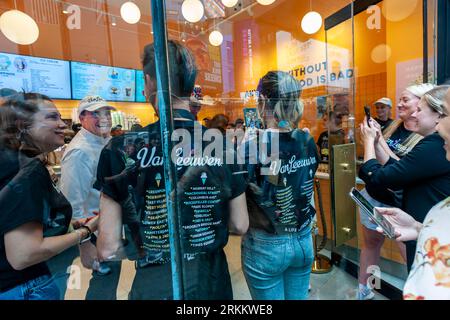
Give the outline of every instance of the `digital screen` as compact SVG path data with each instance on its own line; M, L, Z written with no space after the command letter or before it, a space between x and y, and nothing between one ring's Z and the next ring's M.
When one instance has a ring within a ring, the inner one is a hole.
M70 63L67 61L45 58L33 57L4 53L0 53L0 88L9 88L21 92L30 92L43 94L55 99L71 99L70 80Z
M98 65L78 62L72 62L71 65L72 89L72 98L80 100L89 95L99 95L104 99L110 101L125 101L134 102L136 93L135 86L136 86L135 79L136 75L135 70L122 68Z
M144 94L145 83L144 80L144 75L143 71L137 70L136 73L136 102L146 102L146 98Z

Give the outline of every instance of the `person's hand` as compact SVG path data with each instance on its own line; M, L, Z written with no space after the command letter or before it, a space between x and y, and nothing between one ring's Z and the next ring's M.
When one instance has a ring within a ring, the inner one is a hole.
M423 225L421 224L408 214L400 209L396 208L374 208L382 215L391 223L394 228L394 233L397 241L405 241L416 240ZM377 228L377 232L383 233L382 228Z
M377 144L382 136L382 132L380 124L375 120L372 117L369 121L371 127L375 129L377 132L377 138L376 136L375 143Z
M361 137L365 144L366 143L374 143L376 140L378 135L377 130L372 124L372 122L376 122L371 120L371 126L369 127L367 123L367 119L365 116L363 123L361 123L360 127Z
M311 132L309 128L306 127L301 130L304 131L306 133L311 134Z
M73 219L71 220L71 224L75 230L76 229L77 229L81 227L85 223L87 219L85 218L81 219Z
M91 232L95 232L97 230L99 221L99 217L97 216L94 217L86 220L86 221L83 225L89 228Z

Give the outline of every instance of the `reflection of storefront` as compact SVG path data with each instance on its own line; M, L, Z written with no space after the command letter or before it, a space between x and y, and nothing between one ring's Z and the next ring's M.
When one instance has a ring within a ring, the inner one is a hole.
M187 23L181 13L181 0L166 0L168 37L185 45L193 52L199 71L196 83L210 100L202 105L198 120L223 113L233 122L239 118L244 119L247 127L253 128L261 125L257 109L260 95L257 91L258 81L270 70L280 70L288 72L300 81L305 108L300 126L309 129L316 142L323 133L327 133L327 159L320 165L318 174L329 241L326 248L331 253L334 262L356 273L361 245L361 227L354 206L338 211L346 190L353 186L363 188L363 181L355 180L357 166L363 153L357 127L364 117L363 105L370 105L383 96L398 101L399 94L406 86L420 81L441 82L449 75L447 47L443 48L440 28L437 46L432 40L437 32L432 26L447 23L441 15L445 8L438 10L438 21L434 21L438 1L428 1L428 26L423 24L424 11L420 1L405 0L401 10L391 1L312 1L313 8L323 16L324 28L309 36L300 29L299 18L311 9L305 1L289 0L277 1L271 6L262 6L254 1L240 1L236 8L226 8L218 1L209 1L203 19L195 23ZM61 1L48 1L51 15L42 13L34 2L24 0L21 7L35 18L42 31L40 40L31 46L16 45L0 34L0 44L4 53L0 53L0 87L11 87L17 90L38 91L53 98L64 119L75 121L77 116L74 112L79 100L88 94L101 94L119 111L113 115L113 122L128 131L135 122L144 125L157 121L157 117L152 107L146 103L144 77L140 60L144 46L160 36L154 28L149 1L135 1L142 9L141 24L128 24L121 20L118 6L97 3L93 8L84 1L73 1L78 10L62 13L66 8ZM383 281L397 289L385 295L397 296L406 274L402 259L392 240L387 240L381 250ZM348 162L336 163L332 153L333 145L350 145L355 143L355 148ZM352 175L348 186L344 185L338 174L325 163L326 161ZM209 42L209 32L217 29L223 33L223 43L218 47ZM150 201L164 199L164 192L158 194ZM331 130L326 121L335 121L335 128ZM423 43L423 34L428 34L428 42ZM436 70L436 64L446 66ZM319 230L323 225L319 216ZM391 275L397 282L393 284ZM392 111L395 118L395 106Z

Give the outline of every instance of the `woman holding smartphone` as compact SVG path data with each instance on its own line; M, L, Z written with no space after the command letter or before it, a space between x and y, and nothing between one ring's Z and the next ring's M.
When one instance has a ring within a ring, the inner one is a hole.
M408 87L402 93L397 106L398 114L399 119L395 120L383 130L378 140L376 151L376 158L383 164L391 157L396 160L398 160L408 154L423 137L413 131L416 121L412 115L417 109L420 99L423 95L434 87L432 84L421 84ZM384 236L376 232L376 225L368 219L366 215L360 213L360 219L362 226L362 232L364 245L360 254L359 286L358 291L358 299L363 300L367 300L371 299L375 296L367 282L371 275L367 271L370 265L379 265L380 254L381 248L384 242ZM372 188L369 195L365 189L361 192L369 198L374 206L401 206L401 191L393 192L389 191L385 188L377 187L379 188ZM399 249L402 256L406 262L406 250L403 243L399 243ZM377 130L381 131L381 127L376 121L372 121L373 125ZM366 123L371 120L366 118Z
M414 263L403 290L404 299L421 300L450 300L450 197L447 197L432 208L428 213L422 223L408 214L401 210L396 208L376 208L380 213L384 214L389 221L394 226L397 239L397 241L412 241L417 240ZM446 159L450 162L450 90L447 92L446 99L442 107L438 112L440 115L436 129L445 142L443 148L446 154Z
M364 142L364 163L359 172L359 176L365 182L368 191L380 189L403 190L403 195L401 207L411 214L417 221L422 222L426 214L434 205L447 197L450 193L450 163L445 159L444 141L436 132L435 125L441 116L442 104L449 86L438 86L425 94L420 100L417 110L410 116L417 121L413 130L424 137L406 156L398 160L391 157L381 161L377 154L377 150L382 148L379 143L380 131L373 126L368 126L365 120L361 126L361 132ZM406 241L407 265L409 271L413 262L416 242ZM372 125L375 120L370 120Z

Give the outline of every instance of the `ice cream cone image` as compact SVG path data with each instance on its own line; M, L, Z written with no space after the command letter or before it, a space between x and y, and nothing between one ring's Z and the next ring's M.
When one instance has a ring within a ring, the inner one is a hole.
M283 181L285 188L287 184L287 181L286 176L284 179L283 177Z
M206 182L207 176L206 172L203 172L201 175L201 180L202 178L203 186Z
M155 177L156 182L158 187L160 186L160 183L162 178L160 173L157 173Z

